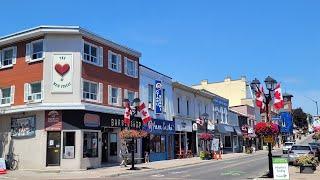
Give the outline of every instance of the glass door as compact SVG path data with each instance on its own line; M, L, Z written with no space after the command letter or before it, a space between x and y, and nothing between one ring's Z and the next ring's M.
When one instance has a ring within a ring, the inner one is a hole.
M47 132L47 152L46 165L49 166L60 166L60 160L61 142L61 133L60 131L58 132Z

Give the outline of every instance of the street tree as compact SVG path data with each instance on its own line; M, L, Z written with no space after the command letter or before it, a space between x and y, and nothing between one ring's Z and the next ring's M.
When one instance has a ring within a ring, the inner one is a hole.
M293 119L294 123L296 126L301 128L309 126L308 125L307 119L307 114L305 113L301 107L298 108L293 110Z

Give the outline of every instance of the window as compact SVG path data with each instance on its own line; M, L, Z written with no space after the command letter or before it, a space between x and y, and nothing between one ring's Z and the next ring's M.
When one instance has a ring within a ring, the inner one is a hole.
M118 143L117 134L115 133L111 133L110 136L110 156L117 156L117 141Z
M98 133L96 132L84 132L83 147L83 158L87 158L98 157Z
M128 100L131 102L133 102L133 101L135 97L135 92L132 91L128 91L128 95L126 96L128 96Z
M166 106L166 94L164 93L166 93L165 89L162 89L162 104L163 112L167 111L166 110L165 108Z
M63 135L63 158L66 159L74 159L75 157L75 132L64 132Z
M84 43L84 60L91 63L98 64L98 57L97 50L98 52L97 48L98 50L97 46L87 43Z
M42 82L35 82L33 83L26 83L24 89L25 87L25 102L37 102L42 100L43 85Z
M108 88L108 103L111 105L118 106L122 106L122 93L121 88L113 87L109 85Z
M0 68L10 67L14 64L16 64L17 47L8 47L10 48L6 48L1 51L0 52Z
M180 98L177 98L177 106L178 114L180 114Z
M150 152L161 153L167 152L166 151L166 137L164 136L150 134Z
M108 66L110 70L117 72L119 72L120 74L121 70L121 55L119 54L117 54L111 51L108 51L108 58L109 66Z
M4 89L0 89L0 93L1 105L10 104L11 104L11 88L2 88Z
M36 41L31 44L32 45L32 49L30 50L32 50L31 57L32 60L43 58L43 40L39 40L41 41Z
M85 81L83 81L83 98L86 100L90 100L97 101L98 99L97 94L98 96L98 84L93 82Z
M129 76L137 78L138 72L137 67L138 69L137 65L137 62L133 60L126 58L125 59L125 74Z
M149 109L153 109L154 99L154 86L150 84L148 86L148 107Z
M190 114L189 104L189 100L188 99L186 103L187 109L187 116L191 115Z

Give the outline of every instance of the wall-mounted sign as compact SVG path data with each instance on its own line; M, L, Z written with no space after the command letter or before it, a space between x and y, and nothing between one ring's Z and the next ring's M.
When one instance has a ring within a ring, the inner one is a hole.
M52 79L52 93L72 93L73 66L73 55L71 54L54 54L52 64L53 62Z
M162 82L158 80L156 80L155 83L155 107L156 105L155 110L156 114L161 114L162 112Z
M53 110L54 111L45 111L45 130L48 131L61 131L62 129L62 118L61 111L57 111Z
M188 120L185 120L175 119L175 130L178 131L188 132L192 132L192 122Z
M87 127L99 127L100 125L100 116L96 114L86 113L84 116L84 125Z
M193 123L192 128L193 131L197 131L198 130L198 126L197 123Z
M143 130L144 130L151 133L156 134L174 134L175 132L175 122L173 121L169 121L157 119L152 119L152 120L148 122L148 124L143 125Z
M16 118L12 118L11 121L11 136L14 137L21 137L34 136L35 134L35 116L29 116L31 117Z

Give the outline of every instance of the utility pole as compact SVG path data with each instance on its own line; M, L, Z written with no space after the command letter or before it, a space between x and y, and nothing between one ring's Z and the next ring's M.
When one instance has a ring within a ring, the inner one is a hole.
M309 97L305 96L307 98L316 104L316 115L319 116L318 102L318 101L315 100Z

